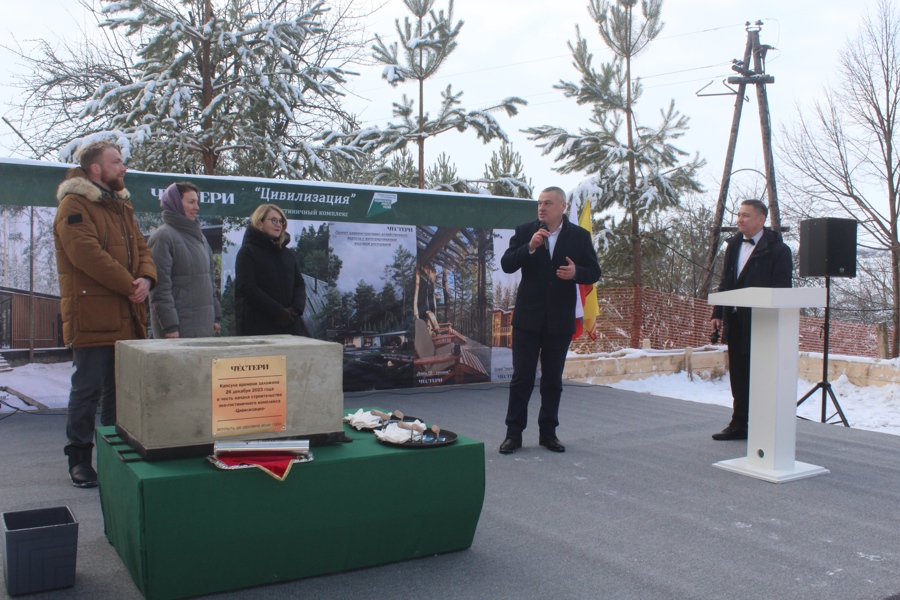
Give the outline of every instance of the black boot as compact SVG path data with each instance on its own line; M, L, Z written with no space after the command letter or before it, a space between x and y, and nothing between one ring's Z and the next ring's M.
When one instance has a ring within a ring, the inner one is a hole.
M89 488L98 486L97 474L92 465L92 453L93 443L86 446L79 446L72 444L68 444L64 449L64 453L68 456L69 472L72 483L76 487Z

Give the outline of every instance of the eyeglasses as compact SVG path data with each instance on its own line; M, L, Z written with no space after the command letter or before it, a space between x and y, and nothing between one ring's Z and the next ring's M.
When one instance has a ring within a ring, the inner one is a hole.
M274 218L264 219L274 225L279 225L283 226L287 223L284 219L278 218L272 217Z

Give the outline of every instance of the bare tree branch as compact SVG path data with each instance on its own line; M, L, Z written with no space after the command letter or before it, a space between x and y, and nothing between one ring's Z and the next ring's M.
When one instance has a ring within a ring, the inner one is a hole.
M900 143L898 128L900 116L900 13L890 0L878 0L874 14L867 15L854 39L849 41L839 55L840 79L838 84L825 90L823 99L814 105L811 115L800 113L792 127L784 129L781 157L792 171L784 179L794 214L805 216L843 216L857 219L872 247L882 250L884 256L889 256L888 269L877 274L870 265L861 263L860 276L865 278L865 285L843 285L843 297L849 301L854 298L872 300L879 295L889 299L892 328L892 357L900 354L900 239L898 233L900 210Z

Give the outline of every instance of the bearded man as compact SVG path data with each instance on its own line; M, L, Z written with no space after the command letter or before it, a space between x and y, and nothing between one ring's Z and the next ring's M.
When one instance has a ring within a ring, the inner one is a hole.
M68 441L64 451L68 458L70 479L75 487L94 487L98 484L96 472L91 464L97 406L101 405L101 425L114 425L116 420L115 357L115 341L146 338L146 308L144 302L157 277L150 250L138 227L124 182L125 168L120 147L109 139L86 143L78 153L80 167L69 170L57 193L59 204L54 223L54 236L59 277L64 341L73 351L74 372L69 400L66 433Z

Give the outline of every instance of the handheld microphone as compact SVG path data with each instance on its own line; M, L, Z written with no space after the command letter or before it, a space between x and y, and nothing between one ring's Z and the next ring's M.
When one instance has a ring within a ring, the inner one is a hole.
M542 229L549 232L549 228L546 222L540 220L539 225L539 229ZM544 246L547 250L548 252L550 251L549 242L549 238L545 237L544 240Z

